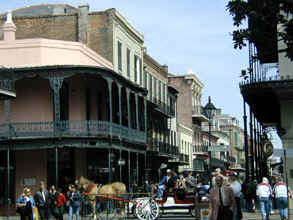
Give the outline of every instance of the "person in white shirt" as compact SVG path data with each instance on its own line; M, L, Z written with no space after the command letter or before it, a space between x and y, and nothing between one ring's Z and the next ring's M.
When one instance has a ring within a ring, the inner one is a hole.
M240 201L241 199L242 187L239 181L238 182L238 177L236 173L234 173L230 175L230 186L232 189L236 203L236 210L234 212L234 220L241 220L243 217L241 209L241 205Z
M290 195L290 190L289 192L286 183L283 182L282 178L280 178L278 182L275 184L274 189L275 197L277 202L277 206L279 210L279 212L281 219L282 220L288 219L288 195Z
M270 197L272 194L272 190L268 180L265 176L264 178L263 176L262 183L258 184L256 192L256 196L257 195L259 199L261 212L262 218L262 220L267 220L269 219L270 211Z

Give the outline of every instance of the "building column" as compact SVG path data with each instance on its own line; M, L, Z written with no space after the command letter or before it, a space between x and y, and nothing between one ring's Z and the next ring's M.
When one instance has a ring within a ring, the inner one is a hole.
M137 130L140 130L139 118L138 113L138 103L139 105L138 98L138 94L135 94L135 98L136 110L136 126Z
M127 106L128 120L128 127L130 130L131 126L131 118L130 103L130 89L128 88L126 88L127 100Z

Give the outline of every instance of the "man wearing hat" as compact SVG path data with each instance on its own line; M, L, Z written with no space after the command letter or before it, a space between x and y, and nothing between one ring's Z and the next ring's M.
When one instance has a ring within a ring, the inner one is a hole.
M161 198L163 197L163 194L166 188L168 187L172 187L172 182L176 183L176 181L174 180L176 177L175 173L170 169L167 169L167 175L163 177L159 183L158 188L158 197Z

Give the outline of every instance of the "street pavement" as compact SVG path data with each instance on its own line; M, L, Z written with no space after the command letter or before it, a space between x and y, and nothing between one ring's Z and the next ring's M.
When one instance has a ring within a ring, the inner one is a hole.
M167 214L161 215L159 219L162 220L187 220L194 219L196 218L189 216L191 215L183 214L178 214L171 213ZM253 213L243 212L243 219L241 220L261 220L261 215L259 210L257 210L257 211ZM10 217L0 217L0 220L20 220L20 217L18 216L14 216ZM275 210L275 214L274 214L270 216L270 220L280 220L280 218L279 214L277 210ZM89 220L92 218L88 217L81 217L80 220ZM292 216L289 219L293 220L293 211L291 208L290 212ZM136 218L132 216L125 219L138 219ZM68 215L64 216L64 220L68 220ZM201 219L197 219L195 220L199 220Z

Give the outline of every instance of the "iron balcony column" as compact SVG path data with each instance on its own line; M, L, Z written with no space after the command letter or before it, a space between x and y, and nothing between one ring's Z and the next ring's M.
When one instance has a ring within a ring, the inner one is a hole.
M119 174L120 178L120 182L122 182L122 166L123 165L119 164L119 172L120 176ZM122 150L120 148L119 153L119 160L121 160L122 159L121 154L122 154Z
M56 136L59 132L60 120L60 90L62 87L63 82L64 78L63 76L56 76L54 75L49 77L50 86L54 92L54 131Z
M54 76L49 78L51 88L53 89L54 93L54 121L60 122L60 90L62 87L63 82L64 78L65 77L60 77Z
M212 160L211 151L208 151L209 161L209 173L210 179L209 177L210 181L210 190L212 187ZM211 145L211 120L210 118L208 123L209 127L209 148Z
M108 84L109 100L109 107L110 123L110 135L112 139L112 127L113 119L112 100L112 84L113 80L109 78L106 78Z
M10 146L8 143L7 152L7 211L8 211L8 207L9 207L11 199L10 201ZM8 215L8 214L7 212L7 217Z
M139 103L138 98L139 98L137 93L136 95L135 93L135 98L136 112L136 126L137 130L140 130L139 118L138 113L138 103L139 105L138 101Z
M254 153L255 169L255 177L258 177L258 162L257 158L258 152L258 139L256 131L256 118L257 117L253 116L253 127L254 131L253 129L254 133Z
M243 117L244 125L244 137L245 153L245 173L246 177L245 177L248 182L249 176L249 165L248 148L248 142L247 125L247 121L246 108L246 104L244 98L243 99L243 109L244 113Z
M250 160L251 166L250 164L251 173L251 177L253 181L254 179L254 159L253 154L254 156L253 143L253 133L252 120L252 116L253 118L251 109L250 107L250 124L249 122L250 128Z
M109 172L108 181L110 184L112 181L112 164L111 159L112 161L112 157L111 152L112 154L110 147L108 150L108 168Z
M136 171L137 169L136 176L136 183L138 186L139 180L139 155L137 151L136 156Z
M262 158L261 151L263 143L262 127L262 126L259 122L259 149L258 149L259 151L258 160L261 168L261 164ZM263 176L262 173L262 169L260 169L259 174L260 180Z
M58 143L55 148L55 164L56 162L55 167L55 172L56 184L55 182L56 189L58 188L59 184L59 177L58 168L59 170L58 163Z
M144 160L145 174L145 180L149 180L148 173L147 160L147 154L145 151L144 156Z
M145 137L147 142L147 99L148 98L144 97L144 121L145 121L144 125L145 129L144 127L145 131Z
M7 155L7 191L6 197L7 205L7 216L8 214L8 208L10 204L10 138L12 134L11 125L11 104L10 100L5 100L4 103L5 117L5 121L8 125L9 123L8 132L8 138Z
M121 127L122 125L122 113L121 98L121 90L122 86L118 83L117 85L118 89L119 101L119 123Z
M128 182L129 192L131 188L131 157L130 159L131 155L131 153L132 152L128 151Z

